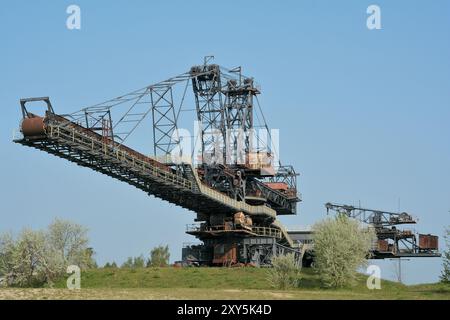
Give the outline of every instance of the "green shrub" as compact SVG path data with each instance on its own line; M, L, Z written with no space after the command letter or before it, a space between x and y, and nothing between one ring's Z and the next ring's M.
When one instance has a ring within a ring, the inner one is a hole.
M344 215L340 215L333 219L329 218L316 224L313 229L315 233L314 236L314 251L315 257L314 268L318 271L320 279L325 286L330 287L342 287L354 284L357 279L358 274L357 269L367 264L367 256L368 256L373 243L377 239L373 228L364 228L358 220L351 219Z
M150 258L148 261L147 266L150 267L164 267L168 266L170 257L169 247L167 245L165 246L159 246L152 249L150 253Z
M290 253L291 254L276 256L272 258L272 267L268 271L268 280L272 287L280 289L288 289L298 287L299 281L300 280L301 266L297 262L294 254Z
M447 250L443 253L443 269L440 278L441 282L448 283L450 283L450 228L449 226L447 230L446 228L445 242L447 246Z

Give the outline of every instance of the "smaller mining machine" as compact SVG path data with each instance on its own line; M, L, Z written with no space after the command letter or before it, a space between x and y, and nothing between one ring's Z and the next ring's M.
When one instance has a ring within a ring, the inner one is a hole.
M341 214L357 220L369 227L373 228L377 237L377 241L373 244L371 259L378 259L412 257L440 257L438 245L438 236L427 234L417 234L411 230L407 229L400 229L399 225L409 225L417 223L417 219L410 214L405 212L397 213L352 206L330 203L326 203L325 205L328 214L331 210L337 214Z

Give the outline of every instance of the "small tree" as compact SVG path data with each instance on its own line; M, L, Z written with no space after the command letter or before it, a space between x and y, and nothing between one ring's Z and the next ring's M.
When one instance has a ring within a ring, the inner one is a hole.
M143 255L141 255L137 257L130 257L123 263L121 267L124 268L129 268L133 269L138 268L144 268L145 266L145 260ZM114 265L115 265L114 261L113 264Z
M268 279L271 285L276 288L283 289L287 289L297 287L299 283L301 270L301 264L297 263L296 259L294 254L290 253L291 254L276 256L272 258L272 268L269 269L268 274Z
M134 268L144 268L145 266L145 260L143 255L142 255L138 257L136 257L134 258L133 265Z
M55 219L49 227L48 232L49 243L59 254L65 265L70 265L72 264L77 265L81 268L89 268L94 265L93 258L94 251L88 246L87 228L72 222L60 219Z
M148 261L147 266L156 267L164 267L168 265L169 264L170 254L168 245L164 246L161 245L152 249L150 253L150 258Z
M17 286L40 286L44 284L52 285L54 281L65 274L66 269L69 264L77 264L81 269L95 266L95 262L93 258L94 251L86 246L88 242L85 229L79 225L61 220L56 220L49 226L48 230L39 231L35 231L28 229L23 230L16 238L9 234L0 235L0 273L5 279L6 285Z
M85 252L86 266L88 268L94 269L98 268L98 265L94 258L95 252L93 248L89 247L90 248L86 248Z
M447 249L443 254L443 269L440 278L442 282L446 283L450 283L450 225L446 230L445 241L447 248Z
M51 282L59 274L62 265L60 260L55 259L45 241L45 234L41 231L34 231L29 229L25 229L20 234L14 246L12 257L12 267L8 275L9 278L7 282L19 286L26 287L39 286L46 282Z
M126 261L121 265L121 268L133 268L133 259L132 257L128 257Z
M9 273L13 271L13 256L15 248L15 244L13 236L10 233L0 234L0 276L7 277Z
M315 233L314 240L315 267L324 285L330 287L341 287L353 284L356 279L358 274L357 269L366 264L369 253L376 236L373 228L364 228L359 222L344 215L340 215L333 219L327 219L316 224L313 229Z

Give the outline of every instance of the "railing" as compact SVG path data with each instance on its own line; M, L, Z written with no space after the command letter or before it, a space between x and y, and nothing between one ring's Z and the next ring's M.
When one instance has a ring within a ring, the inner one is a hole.
M92 155L97 156L102 155L106 158L119 161L118 165L122 166L126 165L129 170L136 170L145 176L149 175L166 183L170 183L176 186L184 188L196 193L195 182L199 187L200 193L214 201L220 202L224 205L229 207L236 212L241 211L255 215L263 215L272 217L276 217L276 212L272 209L264 205L254 206L248 204L242 201L238 201L227 196L218 191L214 190L200 182L198 175L194 167L192 171L196 181L192 181L163 168L158 167L151 163L151 161L159 162L153 158L142 155L141 156L150 159L146 161L137 157L126 148L111 141L104 141L100 135L98 138L96 133L83 131L84 128L79 129L75 126L69 126L56 120L56 121L47 125L46 129L48 138L58 140L62 140L66 143L82 150Z
M236 229L228 228L227 229L225 225L220 225L208 226L201 224L188 224L186 227L186 231L189 232L212 232L229 231L244 230L242 229Z
M200 182L199 187L202 193L210 197L215 200L218 200L223 203L229 206L237 209L237 211L243 211L250 214L260 214L262 213L269 216L274 217L276 216L276 212L272 209L264 205L254 206L249 205L242 201L238 201L229 197L229 196L225 195L218 191L214 190ZM194 174L196 177L197 181L199 181L197 174L193 169Z
M279 229L267 227L251 227L251 231L245 228L239 229L226 229L224 225L207 226L200 224L189 224L185 226L187 232L227 232L246 231L251 233L257 236L272 237L279 239L283 238L281 232Z
M279 229L267 227L253 227L251 231L259 236L263 236L274 237L280 239L281 239L281 232Z
M192 187L192 182L180 176L152 165L148 162L141 160L125 151L112 145L111 143L100 141L90 136L82 134L73 128L61 128L60 126L48 125L48 135L50 138L61 139L73 143L75 143L82 147L95 153L110 157L117 160L126 165L150 175L163 180L180 186L184 188L191 189Z

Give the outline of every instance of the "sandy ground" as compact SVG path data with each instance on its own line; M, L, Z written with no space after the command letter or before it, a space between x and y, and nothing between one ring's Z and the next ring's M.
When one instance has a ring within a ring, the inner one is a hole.
M230 289L226 290L200 289L181 288L173 289L168 288L154 289L82 289L78 290L58 289L44 289L0 289L0 300L30 299L49 300L67 299L72 300L85 299L89 300L106 299L133 299L146 300L187 299L253 299L302 299L321 298L357 298L357 296L353 296L346 294L329 296L319 293L311 291L300 292L257 290L246 290Z
M78 290L58 289L0 289L0 300L30 299L49 300L58 300L62 299L75 300L134 299L142 300L193 299L228 299L232 300L247 299L253 300L274 299L450 299L450 295L432 294L428 295L409 293L405 295L404 293L398 294L393 293L387 296L385 292L370 292L366 293L356 292L349 290L342 291L324 290L304 290L286 291L223 289L161 288L139 289L82 289Z

